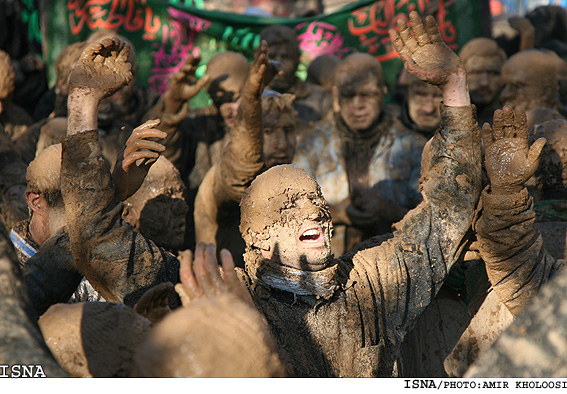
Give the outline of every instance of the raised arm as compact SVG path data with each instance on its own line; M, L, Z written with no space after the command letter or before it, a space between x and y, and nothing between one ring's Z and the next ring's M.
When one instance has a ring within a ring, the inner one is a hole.
M537 170L542 149L546 142L544 138L538 139L530 148L528 144L528 128L525 111L520 107L513 108L506 106L501 110L497 110L494 115L493 128L486 122L482 129L482 137L485 149L485 164L490 183L482 193L483 213L476 227L480 253L485 263L489 279L501 302L516 316L531 298L558 268L558 262L543 249L543 241L535 226L535 212L533 208L533 201L524 185Z
M457 55L446 46L432 17L427 17L425 29L418 14L412 11L411 16L412 30L403 21L398 22L400 33L390 30L390 37L409 71L424 80L439 86L447 103L442 108L442 127L425 147L422 160L422 175L420 186L424 201L416 208L410 211L398 225L393 237L377 246L362 250L353 257L355 275L365 275L372 279L373 289L370 297L378 308L377 313L387 319L386 328L389 341L399 343L437 293L449 271L460 255L477 206L481 185L481 165L480 136L469 100L464 69ZM412 28L417 38L413 38Z
M73 260L78 269L107 301L134 305L142 294L157 284L168 281L176 282L178 263L176 259L139 234L121 220L123 205L114 200L115 191L110 174L102 158L96 127L97 106L101 99L117 90L131 79L130 67L126 61L128 49L117 39L106 39L86 48L71 74L69 81L69 112L68 137L62 141L61 184Z
M261 98L264 87L270 82L266 80L267 69L270 73L273 78L274 63L268 61L267 44L263 41L251 66L247 81L243 90L235 122L230 134L230 140L223 150L222 158L218 168L220 175L217 180L215 195L218 204L226 200L233 200L238 201L250 183L260 171L264 165L262 153L263 144L262 123L262 113Z

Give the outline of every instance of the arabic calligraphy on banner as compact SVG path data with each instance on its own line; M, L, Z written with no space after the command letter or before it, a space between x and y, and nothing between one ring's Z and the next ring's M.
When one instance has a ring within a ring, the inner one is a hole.
M134 44L138 55L139 83L161 93L166 89L169 76L178 70L189 53L200 56L204 65L215 54L221 51L230 50L241 52L250 57L259 43L259 32L269 25L282 24L295 29L302 54L302 64L300 68L304 74L309 63L320 55L331 54L341 58L356 51L365 52L374 56L383 64L387 83L392 84L401 64L389 40L388 29L395 27L397 18L407 18L407 14L414 9L422 14L434 5L436 18L444 38L451 48L456 50L467 41L479 35L480 30L475 0L384 0L374 1L366 0L354 3L334 13L299 19L257 17L210 11L184 5L181 1L145 0L51 0L51 11L58 12L65 10L67 18L52 18L48 36L49 58L52 65L64 45L84 39L94 30L103 29L113 30L124 36ZM198 71L198 76L205 72L203 66Z

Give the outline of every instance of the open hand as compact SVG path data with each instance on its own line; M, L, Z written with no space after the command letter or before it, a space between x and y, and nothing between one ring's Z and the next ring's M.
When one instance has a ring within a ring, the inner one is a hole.
M464 68L460 59L445 43L433 17L428 15L426 18L426 26L424 27L421 18L417 12L411 11L410 16L412 27L408 27L406 21L401 18L397 20L399 34L393 29L389 30L390 39L394 47L397 51L406 68L409 72L425 82L442 87L446 84L450 75L457 72L464 73Z
M282 74L280 62L269 61L268 55L267 43L266 41L262 41L253 61L250 67L250 70L247 82L242 95L246 95L249 97L259 97L265 88L277 74Z
M221 252L222 272L219 270L215 252L215 246L212 244L199 243L196 248L194 257L190 250L180 252L179 256L180 264L180 278L181 282L175 286L175 290L179 295L184 306L186 306L194 300L206 298L215 298L223 294L234 294L253 307L255 306L249 293L242 283L237 279L233 258L229 251L224 248Z
M186 59L183 65L180 69L171 76L168 90L166 94L166 99L182 103L191 99L202 89L209 80L209 76L206 75L197 80L195 73L199 64L201 59L190 54Z
M131 64L127 61L130 51L129 45L124 43L117 38L105 38L99 42L92 44L85 48L76 64L71 72L68 85L70 94L74 91L79 90L93 98L96 102L100 102L104 98L109 97L132 80Z
M157 120L149 120L134 129L125 146L119 154L115 165L113 173L115 184L115 195L118 200L123 201L132 195L139 189L152 165L159 157L161 152L165 150L165 146L157 142L149 140L149 138L155 138L162 139L167 137L167 133L154 128L160 124L160 119Z
M508 105L501 110L495 110L492 128L487 122L483 126L481 132L485 150L485 165L493 193L515 193L520 191L526 181L532 177L538 167L542 149L546 142L545 138L540 138L534 142L530 148L528 144L528 128L525 110L521 106L514 109Z

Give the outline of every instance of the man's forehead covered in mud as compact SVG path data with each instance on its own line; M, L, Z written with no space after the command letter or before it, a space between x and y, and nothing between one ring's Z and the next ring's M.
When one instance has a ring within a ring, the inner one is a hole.
M265 231L277 223L282 223L292 220L300 220L304 216L308 217L314 213L312 208L298 214L302 217L290 217L289 213L291 209L296 207L296 202L302 198L307 198L319 209L318 214L326 221L330 222L331 218L329 209L317 182L302 169L291 165L280 165L271 168L256 178L245 193L241 201L241 218L240 231L248 246L256 245L264 239Z
M370 78L374 78L377 84L381 89L384 85L383 72L382 67L378 61L373 57L367 54L359 53L355 53L350 55L340 62L335 71L334 80L334 84L338 89L341 95L346 97L354 95L357 89Z
M505 52L502 50L494 40L488 38L481 37L472 40L465 44L459 53L459 56L463 62L467 72L492 71L500 73L501 67L507 59Z

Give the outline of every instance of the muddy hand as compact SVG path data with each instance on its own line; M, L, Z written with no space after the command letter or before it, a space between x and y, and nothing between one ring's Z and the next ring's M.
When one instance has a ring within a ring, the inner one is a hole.
M75 90L79 90L99 101L113 94L132 80L131 65L127 60L130 52L130 46L124 43L117 38L106 38L99 42L89 45L82 53L79 60L76 64L71 73L69 79L69 92Z
M447 78L452 74L458 72L464 72L464 68L459 58L445 43L434 19L432 16L427 16L425 28L422 22L421 18L417 12L411 11L410 16L412 27L409 27L404 19L400 18L397 22L399 34L393 29L389 29L389 33L391 41L408 71L420 79L431 84L436 85L441 87L447 83Z
M261 96L263 90L267 83L265 83L264 79L269 63L267 52L267 45L266 41L262 41L253 61L250 67L250 73L242 95L252 98L256 98ZM269 67L273 70L277 66L272 66Z
M207 74L198 80L195 75L196 70L200 62L200 57L194 57L193 55L189 55L180 69L171 76L170 83L167 94L169 99L173 101L182 102L188 101L196 95L210 79Z
M172 291L174 287L172 283L168 282L161 283L153 287L147 291L143 295L133 308L135 312L144 316L153 323L156 323L162 320L171 310L169 307L169 295Z
M160 120L150 120L134 129L125 146L119 154L114 168L115 192L115 196L121 201L123 201L135 193L141 185L153 163L158 159L161 153L166 149L164 145L149 139L151 138L164 139L168 134L155 128L160 124Z
M485 150L485 164L493 193L515 193L520 191L526 181L532 177L538 167L542 149L546 142L545 138L541 138L534 142L530 148L528 144L528 128L525 110L521 106L514 109L508 105L501 110L495 111L492 128L487 122L483 126L481 132Z
M222 250L221 257L223 265L223 277L220 273L217 262L214 245L210 244L199 243L196 248L194 259L191 251L184 251L179 254L180 264L180 278L181 282L174 287L181 299L184 307L196 299L211 298L215 298L223 294L232 294L242 298L242 294L239 291L239 283L234 270L234 265L230 252ZM251 302L249 294L247 301Z

